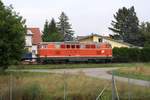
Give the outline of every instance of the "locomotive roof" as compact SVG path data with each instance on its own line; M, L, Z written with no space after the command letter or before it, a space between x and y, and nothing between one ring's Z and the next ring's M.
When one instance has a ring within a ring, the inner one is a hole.
M50 43L57 44L110 44L106 42L100 43L94 42L82 43L81 43L77 41L68 41L64 42L40 42L40 44L52 44Z
M60 43L80 43L77 41L66 41L64 42L40 42L40 44L44 44L55 43L55 44Z

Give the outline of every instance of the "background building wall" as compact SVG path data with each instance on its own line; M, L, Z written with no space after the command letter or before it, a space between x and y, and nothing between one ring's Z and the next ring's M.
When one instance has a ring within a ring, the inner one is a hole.
M120 48L121 47L125 47L129 48L130 46L122 43L116 42L111 40L103 39L103 42L107 42L107 43L111 44L112 48L116 47Z

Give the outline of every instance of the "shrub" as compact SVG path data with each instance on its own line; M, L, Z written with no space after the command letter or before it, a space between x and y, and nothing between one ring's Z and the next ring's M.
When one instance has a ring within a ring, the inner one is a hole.
M129 60L128 61L129 57L128 52L128 48L114 48L113 51L113 58L114 56L113 61L116 62L128 62Z
M142 49L141 52L140 57L141 61L145 62L149 62L150 60L150 47L146 47Z
M113 62L149 62L150 60L150 48L146 47L148 48L138 49L140 48L114 48L113 51Z
M129 60L128 58L129 62L136 62L140 61L140 56L141 50L137 48L128 48L128 56Z

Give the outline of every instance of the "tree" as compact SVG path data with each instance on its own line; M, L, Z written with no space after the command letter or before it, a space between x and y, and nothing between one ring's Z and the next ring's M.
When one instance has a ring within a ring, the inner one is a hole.
M42 38L44 42L57 42L62 41L62 35L58 32L58 28L56 27L56 23L54 19L53 17L50 23L46 20L44 27L43 35Z
M150 47L150 23L148 22L142 22L140 26L140 33L141 33L143 38L142 42L143 46L148 47Z
M48 41L49 33L49 24L47 19L44 25L44 28L43 32L42 39L44 42L48 42L49 40Z
M26 31L25 20L15 12L11 6L7 7L1 2L1 0L0 1L0 67L3 69L7 69L9 65L18 63L21 59L24 52L25 40L25 35Z
M109 37L115 40L121 40L120 35L116 34L111 35L110 33Z
M133 6L132 7L128 9L126 7L122 7L124 8L118 10L118 13L117 11L115 16L114 14L115 21L112 21L111 26L112 24L112 29L110 26L109 29L115 33L117 33L114 35L120 36L120 40L121 39L125 42L126 42L137 45L139 44L139 40L140 36L139 31L139 21Z
M56 22L55 21L53 17L49 25L49 32L52 33L58 33L58 30L56 26Z
M65 13L63 12L62 12L59 18L59 21L57 27L58 25L59 34L60 32L63 36L63 40L66 41L72 41L73 39L74 32L71 27L71 24L67 21L69 20Z

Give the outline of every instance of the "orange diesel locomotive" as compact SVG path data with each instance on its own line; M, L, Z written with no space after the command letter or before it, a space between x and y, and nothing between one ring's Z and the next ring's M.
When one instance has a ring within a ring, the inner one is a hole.
M41 62L44 59L49 59L49 60L54 62L57 61L88 61L98 61L107 60L107 61L112 59L112 49L110 44L106 43L87 43L71 42L43 42L39 44L38 51L39 57Z

